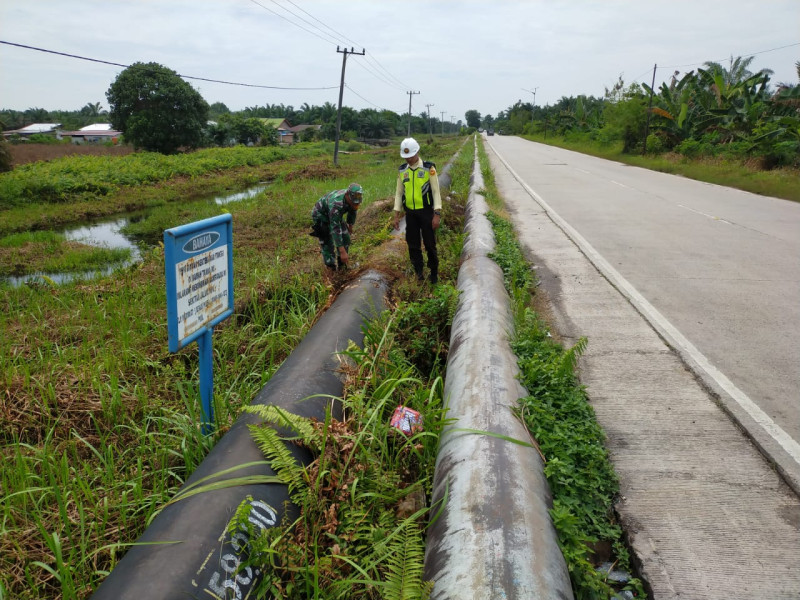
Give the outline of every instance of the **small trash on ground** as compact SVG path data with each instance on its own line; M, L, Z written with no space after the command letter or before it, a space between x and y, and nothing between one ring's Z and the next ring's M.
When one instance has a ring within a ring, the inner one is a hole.
M607 580L617 583L625 584L629 582L631 578L630 574L619 570L613 570L613 563L605 562L597 568L598 572L605 574Z
M405 406L399 405L395 410L390 422L391 426L400 431L406 435L422 431L422 418L419 412Z

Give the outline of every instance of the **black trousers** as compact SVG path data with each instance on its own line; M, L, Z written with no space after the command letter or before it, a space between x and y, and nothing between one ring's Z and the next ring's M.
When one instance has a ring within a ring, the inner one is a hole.
M406 240L408 247L410 260L417 276L422 279L423 271L423 257L421 247L421 241L424 245L427 255L431 280L435 282L438 278L438 256L436 246L435 232L432 227L433 211L431 207L414 210L406 210Z

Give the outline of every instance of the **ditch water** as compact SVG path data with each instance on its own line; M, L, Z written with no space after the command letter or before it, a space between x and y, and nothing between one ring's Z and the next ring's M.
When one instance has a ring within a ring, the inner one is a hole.
M79 279L90 279L110 274L115 270L137 262L141 256L141 248L151 245L145 241L121 232L124 227L147 217L150 211L144 211L135 213L118 214L113 217L95 221L81 225L71 225L61 230L68 241L76 241L87 245L112 249L130 249L130 258L122 263L117 263L89 272L36 273L17 277L13 276L0 278L15 287L30 281L40 280L45 277L57 284L67 283ZM211 196L204 200L219 205L225 205L235 202L253 198L267 188L267 184L260 184L246 190L230 194Z

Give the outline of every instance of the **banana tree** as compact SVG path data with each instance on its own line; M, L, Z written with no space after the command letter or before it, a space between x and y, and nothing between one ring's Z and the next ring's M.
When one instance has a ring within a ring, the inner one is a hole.
M770 76L765 72L759 72L737 82L732 82L726 79L723 74L699 69L701 87L714 96L715 104L707 108L709 113L716 119L710 128L722 134L721 141L730 141L750 135L757 124L767 111L766 103L768 99L767 88Z
M669 85L663 82L657 93L651 88L645 84L643 86L646 92L654 95L654 100L651 114L661 118L654 121L652 125L655 130L661 130L673 145L685 139L691 138L697 131L704 128L708 120L707 111L696 102L696 77L694 72L688 72L680 81L674 81Z

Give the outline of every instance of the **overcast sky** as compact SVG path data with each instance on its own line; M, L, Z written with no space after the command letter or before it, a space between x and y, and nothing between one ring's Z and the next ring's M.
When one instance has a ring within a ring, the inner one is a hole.
M354 108L384 108L406 114L411 96L414 115L430 110L436 118L457 121L470 109L495 116L519 100L543 105L581 94L600 96L619 79L650 83L657 62L656 86L677 71L687 72L707 61L727 62L730 57L756 55L750 70L773 69L772 82L798 83L795 62L800 61L800 0L437 0L433 2L395 2L369 0L0 0L0 40L114 63L157 62L183 75L258 86L329 89L281 90L188 80L209 103L223 102L232 110L268 104L303 105L337 104L343 57L336 45L367 54L347 56L344 104ZM108 108L105 92L123 68L0 44L0 109L78 110L89 102Z

